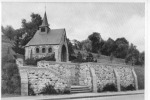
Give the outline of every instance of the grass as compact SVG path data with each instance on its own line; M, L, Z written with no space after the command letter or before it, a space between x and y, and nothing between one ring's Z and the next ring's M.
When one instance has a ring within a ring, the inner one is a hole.
M138 66L133 67L135 68L135 72L137 76L138 82L138 86L140 90L144 89L144 84L145 84L144 80L146 79L144 79L145 75L144 77L145 72L144 71L144 67Z

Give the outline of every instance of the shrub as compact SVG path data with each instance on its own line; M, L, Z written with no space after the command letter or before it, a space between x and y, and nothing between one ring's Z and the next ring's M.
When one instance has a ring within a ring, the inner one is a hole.
M135 88L131 83L130 85L126 87L122 86L121 85L121 90L124 91L126 91L131 90L131 91L135 90Z
M30 83L28 83L28 95L31 96L36 94L34 93L33 88L32 88Z
M64 94L70 94L71 92L69 87L66 87L64 91Z
M113 83L109 84L111 83L109 83L105 85L102 91L104 92L105 91L117 91L117 88L115 84Z
M32 58L29 58L25 60L25 63L28 65L37 65L37 63L36 59Z
M56 61L54 55L50 55L52 56L48 56L40 58L30 58L25 61L26 64L29 65L37 65L37 62L42 60L49 61Z
M58 94L56 90L53 88L55 87L49 84L45 84L47 85L43 88L41 93L39 94Z

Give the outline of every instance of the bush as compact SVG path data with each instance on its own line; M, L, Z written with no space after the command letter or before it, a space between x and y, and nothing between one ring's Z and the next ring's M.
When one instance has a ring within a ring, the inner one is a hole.
M52 56L48 56L40 58L30 58L25 60L25 63L28 65L37 65L37 62L42 60L49 61L56 61L54 55L50 55Z
M112 84L109 83L105 85L102 91L104 92L107 91L117 91L117 88L115 84L111 83Z
M41 93L39 94L58 94L56 90L53 88L55 87L49 84L47 84L46 87L43 88Z
M122 86L121 85L121 90L124 91L126 91L131 90L131 91L135 90L135 88L131 83L130 85L126 87Z
M66 87L64 91L64 94L70 94L71 92L69 87Z
M37 65L37 63L36 59L32 58L29 58L25 60L25 63L28 65Z
M30 82L28 85L28 95L30 96L35 95L35 94L32 87L31 86Z

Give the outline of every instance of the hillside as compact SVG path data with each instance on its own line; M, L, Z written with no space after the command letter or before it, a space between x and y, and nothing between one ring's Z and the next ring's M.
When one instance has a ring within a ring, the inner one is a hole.
M116 58L114 56L112 63L110 60L110 56L100 55L100 57L98 57L98 54L94 53L91 54L95 57L93 58L96 58L98 63L107 63L120 64L125 64L125 60L124 59ZM88 55L88 52L87 52L80 50L74 50L75 54L76 57L77 55L77 54L79 51L82 55L84 57Z

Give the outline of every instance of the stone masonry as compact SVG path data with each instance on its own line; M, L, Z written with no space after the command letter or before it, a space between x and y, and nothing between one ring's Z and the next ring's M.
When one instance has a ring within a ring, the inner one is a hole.
M65 88L70 88L72 84L73 85L88 86L93 92L97 92L97 90L102 90L105 85L109 83L111 84L112 83L116 85L118 90L119 91L120 91L120 87L123 86L125 87L130 85L132 84L138 90L137 77L134 71L134 70L131 66L110 64L96 63L86 63L78 64L59 62L61 63L56 62L42 61L39 62L38 62L37 66L27 66L19 67L21 78L21 83L22 95L27 95L28 93L28 88L27 90L28 84L30 84L36 94L40 94L41 90L47 85L45 84L51 84L57 90L59 90L63 92Z

